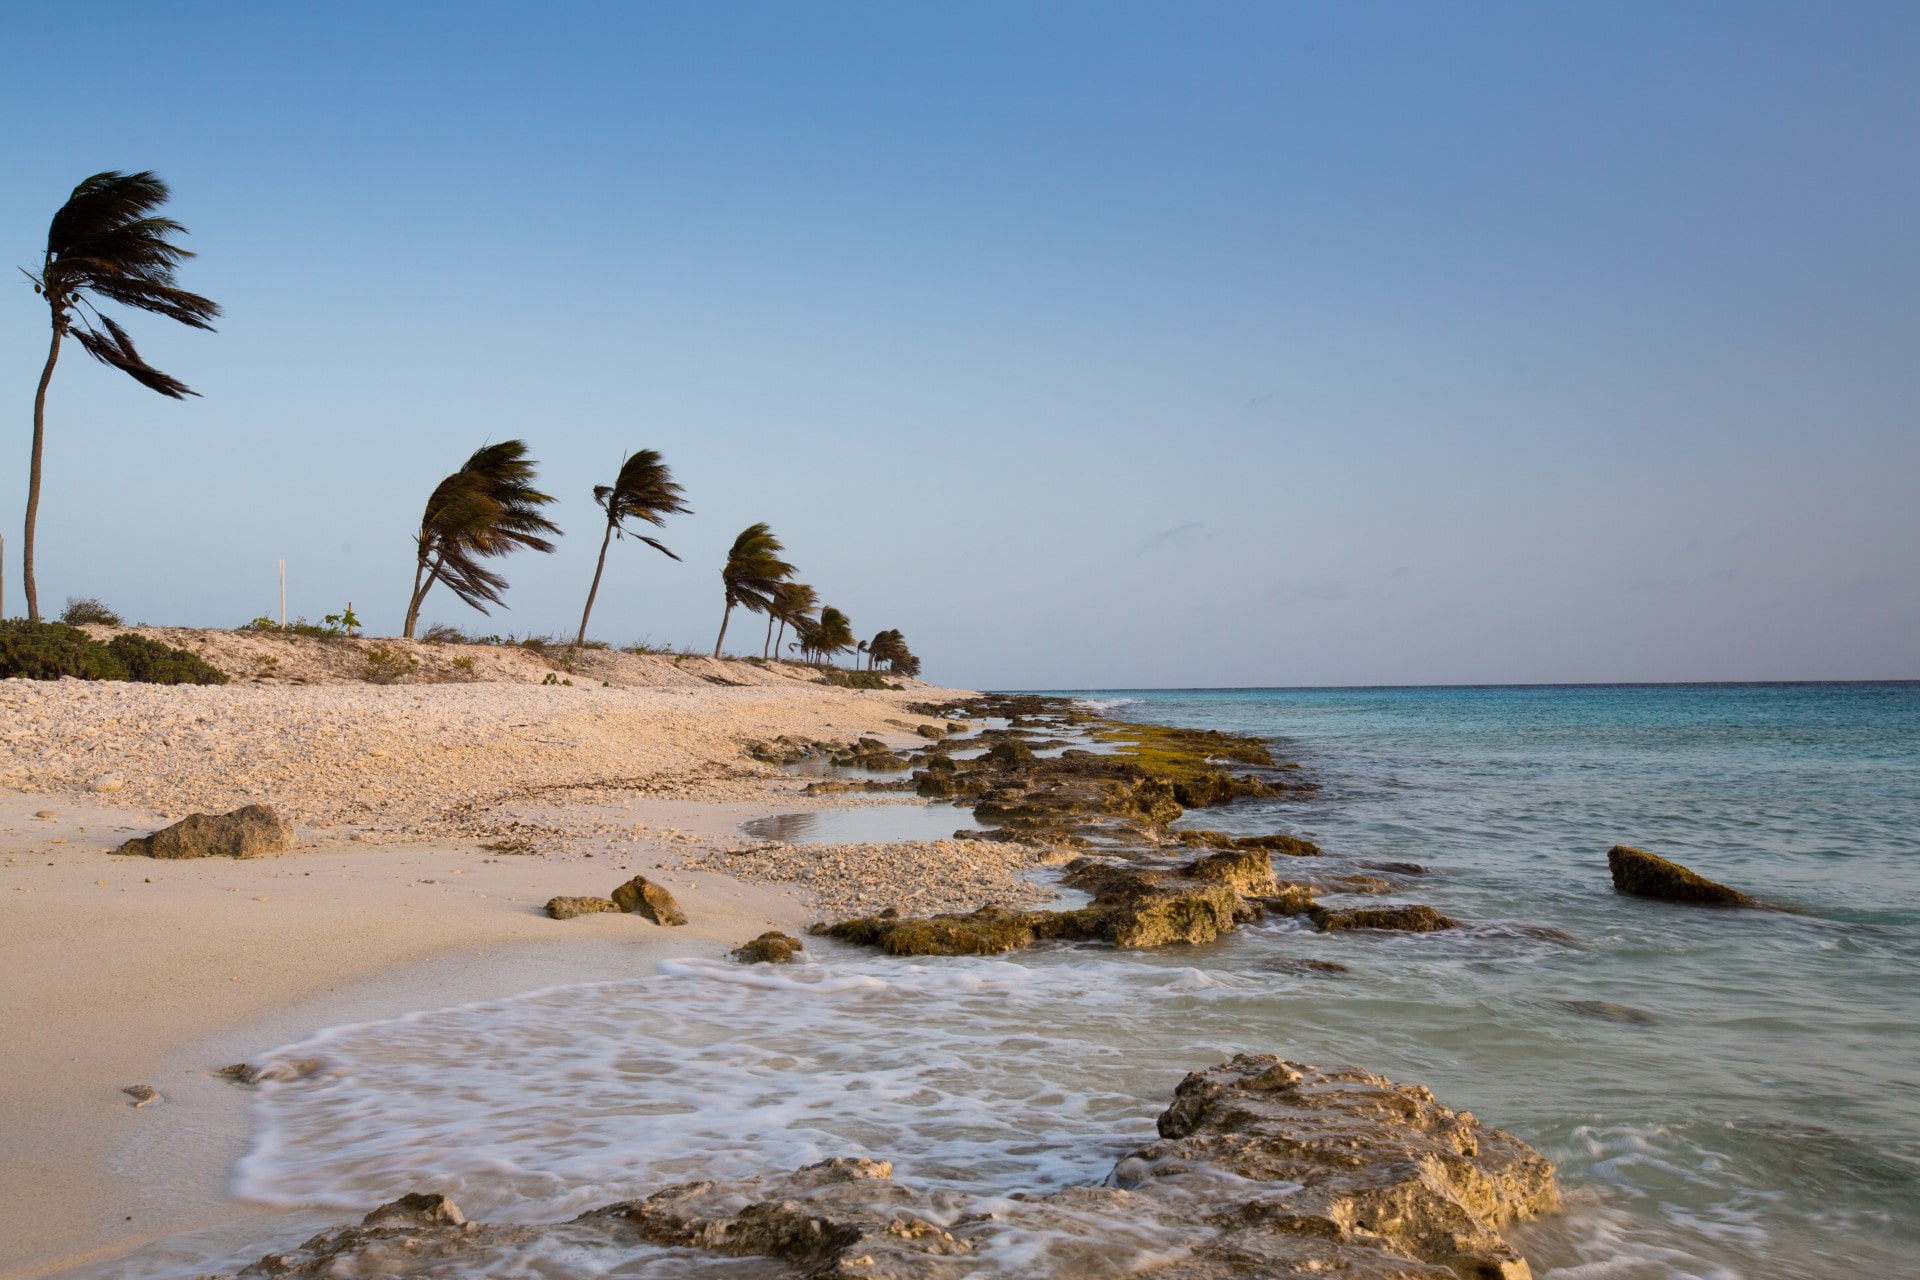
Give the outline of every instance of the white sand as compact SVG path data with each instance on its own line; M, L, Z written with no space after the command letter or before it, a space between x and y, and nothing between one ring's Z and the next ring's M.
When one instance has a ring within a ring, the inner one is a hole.
M901 694L835 690L774 676L775 684L646 689L488 684L190 688L0 681L0 1139L0 1278L41 1274L190 1228L237 1219L259 1211L225 1195L225 1170L244 1147L246 1089L206 1074L330 1025L552 985L645 973L668 955L717 955L770 927L796 932L815 916L804 889L676 869L684 861L743 844L741 821L798 807L795 780L740 757L741 742L780 735L913 741L900 702L945 695L922 686ZM296 818L300 847L283 857L165 862L115 856L105 850L191 810L217 811L252 801L270 802ZM538 910L549 896L605 893L637 871L667 883L693 921L672 931L625 914L553 922ZM477 845L477 835L530 836L537 856L496 856ZM162 1100L137 1109L120 1089L145 1082ZM113 793L78 791L103 773L125 780Z

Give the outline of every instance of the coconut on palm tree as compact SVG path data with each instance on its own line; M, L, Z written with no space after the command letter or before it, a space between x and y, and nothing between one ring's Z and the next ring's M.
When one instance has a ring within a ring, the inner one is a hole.
M725 596L723 619L713 656L720 657L731 613L736 606L744 605L754 612L765 612L771 608L774 594L780 585L791 578L795 567L780 558L783 547L765 522L749 525L736 537L721 571Z
M177 263L194 255L171 240L187 231L179 223L153 213L169 200L169 186L151 172L105 171L80 183L52 219L41 270L28 276L51 310L52 338L35 397L23 550L24 585L30 621L39 622L34 561L37 516L41 486L46 396L64 337L71 335L94 359L124 372L153 391L174 399L197 394L178 380L146 363L123 328L98 308L103 301L161 315L194 328L210 330L221 309L209 299L177 288L173 275Z
M607 514L607 526L575 645L584 645L587 626L599 587L609 544L614 536L633 536L676 561L681 558L655 538L626 529L624 522L629 519L642 520L659 528L668 514L692 512L682 501L682 490L656 450L644 449L624 458L614 484L594 486L593 497Z
M546 553L555 548L542 534L560 535L559 528L539 513L554 497L534 488L536 462L526 457L526 445L517 439L481 446L460 469L443 479L430 496L416 540L416 575L402 634L413 638L423 600L436 582L444 582L465 603L485 614L489 603L498 604L507 582L482 562L524 547Z

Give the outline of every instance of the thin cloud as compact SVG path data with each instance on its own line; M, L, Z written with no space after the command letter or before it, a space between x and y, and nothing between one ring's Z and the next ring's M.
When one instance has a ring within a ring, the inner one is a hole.
M1349 585L1345 579L1333 579L1316 582L1296 582L1288 580L1280 580L1267 590L1266 596L1270 602L1281 605L1291 605L1305 603L1329 603L1348 599L1350 592Z
M1186 541L1206 528L1204 522L1193 521L1178 525L1154 534L1141 544L1140 549L1143 553Z

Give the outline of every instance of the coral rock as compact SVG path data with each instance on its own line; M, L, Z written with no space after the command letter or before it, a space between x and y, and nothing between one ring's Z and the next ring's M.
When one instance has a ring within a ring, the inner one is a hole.
M620 911L641 915L661 926L678 926L688 924L688 919L667 890L642 876L636 876L612 891L611 898Z
M246 858L285 851L289 846L292 833L271 807L255 804L222 815L195 814L147 836L129 840L115 851L120 854L146 856L163 859L182 859L215 856Z
M1665 901L1708 905L1754 906L1754 900L1735 890L1705 878L1681 865L1636 848L1622 845L1614 847L1607 853L1613 885L1617 892Z

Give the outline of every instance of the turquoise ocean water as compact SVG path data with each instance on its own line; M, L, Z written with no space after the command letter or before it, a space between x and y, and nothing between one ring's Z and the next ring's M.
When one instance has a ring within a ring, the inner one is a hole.
M188 1277L258 1255L411 1189L447 1191L475 1218L546 1223L688 1178L750 1176L845 1153L894 1160L898 1177L981 1197L1104 1179L1117 1157L1146 1139L1180 1076L1242 1050L1358 1065L1415 1084L1531 1142L1560 1165L1566 1210L1510 1235L1549 1280L1795 1280L1920 1274L1920 684L1076 692L1114 716L1259 734L1321 786L1311 798L1239 802L1186 820L1235 832L1293 831L1328 850L1301 870L1378 873L1395 884L1388 901L1429 902L1465 926L1437 934L1318 933L1296 919L1268 919L1204 947L1121 953L1090 947L907 963L816 940L804 964L777 970L693 957L649 974L328 1030L279 1054L326 1063L317 1075L260 1086L251 1149L235 1171L235 1190L282 1212L213 1235L178 1237L88 1275ZM588 1246L557 1236L537 1248L463 1260L463 1278L760 1276L750 1262ZM1616 896L1604 857L1612 843L1636 843L1788 909L1728 912ZM1102 1228L1106 1256L1079 1255L1071 1275L1123 1276L1181 1244ZM1047 1276L1049 1241L1010 1240L981 1274Z
M1424 863L1433 874L1406 882L1395 899L1424 900L1477 927L1466 936L1373 940L1354 947L1312 934L1283 934L1268 945L1355 962L1347 994L1277 1001L1271 1015L1286 1045L1303 1056L1343 1057L1429 1085L1540 1146L1561 1164L1577 1213L1523 1234L1549 1274L1793 1277L1920 1274L1920 684L1896 683L1091 693L1119 716L1270 736L1324 788L1309 802L1251 802L1205 815L1205 824L1244 832L1286 828L1340 855ZM1611 892L1604 854L1613 843L1630 843L1678 860L1794 913L1704 910L1645 902Z

